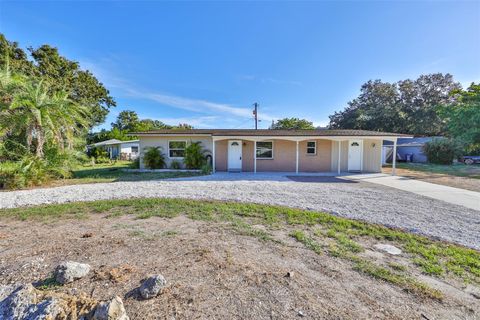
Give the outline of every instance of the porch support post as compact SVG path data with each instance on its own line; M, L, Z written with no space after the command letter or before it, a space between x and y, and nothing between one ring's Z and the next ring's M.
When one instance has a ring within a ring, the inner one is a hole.
M254 146L253 154L254 162L254 173L256 173L257 160L256 153L257 145L257 141L255 140L253 144Z
M299 141L296 141L296 174L300 173L299 172Z
M337 172L339 176L341 172L341 166L340 168L341 164L341 142L339 139L338 144L338 151L337 168Z
M393 149L392 162L392 176L395 176L396 174L396 165L397 147L397 138L395 138L394 141Z
M216 165L215 167L216 161L215 151L216 147L216 141L217 140L213 139L212 156L212 173L215 173L215 171Z

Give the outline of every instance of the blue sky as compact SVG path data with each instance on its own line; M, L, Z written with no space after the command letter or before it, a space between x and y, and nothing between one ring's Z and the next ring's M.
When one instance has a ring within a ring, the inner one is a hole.
M80 62L82 67L90 70L105 84L119 105L112 110L104 126L106 129L122 109L136 110L141 117L158 119L170 124L187 122L198 128L252 128L251 105L257 101L260 105L260 127L267 128L273 118L298 117L309 119L317 125L327 125L329 115L345 106L347 102L358 95L361 84L371 79L394 81L416 77L422 73L449 72L464 85L480 80L480 2L391 1L305 2L188 2L58 1L54 2L0 1L0 30L10 40L18 41L22 47L37 46L45 43L58 47L64 56Z

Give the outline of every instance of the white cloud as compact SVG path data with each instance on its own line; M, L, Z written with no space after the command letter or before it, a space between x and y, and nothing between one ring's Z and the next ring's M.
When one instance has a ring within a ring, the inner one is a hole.
M160 118L154 117L153 120L157 120L161 121L166 124L171 125L177 125L181 123L186 123L196 128L202 127L203 128L215 128L214 122L218 121L219 117L213 116L203 116L201 117L158 117ZM144 117L140 116L140 118L150 118L148 117Z
M105 58L100 63L87 60L80 60L81 69L88 69L102 82L109 88L115 88L118 93L131 97L153 101L161 105L183 110L194 112L201 115L197 116L182 117L178 118L172 117L159 117L157 119L169 124L188 123L196 127L213 127L215 123L217 127L221 127L227 123L233 127L240 122L243 123L251 119L253 124L253 105L242 107L195 98L179 96L159 91L153 91L142 88L140 88L128 80L118 76L111 71L112 65L116 64L115 59L111 58ZM264 124L266 123L270 124L272 120L277 120L282 117L275 116L262 111L262 105L260 107L258 119ZM289 83L271 78L266 78L259 81L268 82ZM254 76L250 76L250 80L259 79ZM269 110L276 110L270 106ZM245 76L247 81L249 76Z
M161 104L180 109L200 113L209 114L218 118L222 116L234 116L242 119L253 118L253 107L245 108L199 99L184 97L161 93L151 92L143 92L129 88L124 88L124 91L130 96L154 101ZM263 113L259 112L259 119L266 121L279 118Z

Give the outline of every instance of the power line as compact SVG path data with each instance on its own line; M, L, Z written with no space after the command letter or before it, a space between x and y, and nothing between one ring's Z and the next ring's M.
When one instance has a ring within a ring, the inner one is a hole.
M249 119L245 121L239 125L234 128L235 129L237 129L245 125L246 125L246 124L251 122L251 119Z

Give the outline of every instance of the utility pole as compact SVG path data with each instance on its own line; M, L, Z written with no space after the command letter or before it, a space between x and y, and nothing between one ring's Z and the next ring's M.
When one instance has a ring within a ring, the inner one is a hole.
M258 103L255 102L254 104L254 108L253 113L255 121L255 130L259 129L258 128Z

